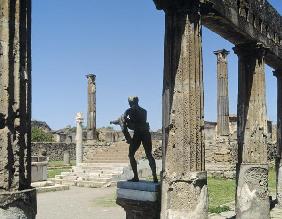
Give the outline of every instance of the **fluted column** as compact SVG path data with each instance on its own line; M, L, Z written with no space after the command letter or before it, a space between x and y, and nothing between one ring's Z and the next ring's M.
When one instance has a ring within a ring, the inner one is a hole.
M79 112L76 116L76 166L78 166L81 162L82 164L83 158L83 143L82 145L83 139L83 129L82 125L84 120L83 115L83 114Z
M238 122L237 126L238 140L238 154L237 177L236 210L236 218L253 218L264 219L270 217L269 212L270 202L269 204L268 181L267 148L267 122L266 105L265 82L265 61L264 59L266 51L261 44L243 44L235 47L234 50L237 55L239 60L238 101L237 110Z
M163 156L162 197L162 203L161 218L207 218L208 205L207 200L207 176L205 170L205 164L203 130L204 126L203 103L203 78L202 55L202 29L198 2L168 1L161 1L155 1L158 9L163 9L166 15L165 38L165 45L163 92Z
M0 0L0 97L0 218L35 218L36 212L36 191L31 188L31 120L31 42L31 0Z
M217 134L220 136L229 136L229 106L228 85L228 66L227 57L229 53L230 52L224 49L223 50L219 50L214 52L214 53L217 57Z
M97 138L96 131L96 80L95 82L96 76L93 74L88 74L86 76L88 80L88 106L87 125L87 139L89 140L93 140Z
M273 72L277 79L277 149L276 168L276 196L278 203L279 207L282 207L282 159L281 161L282 155L282 70L277 70Z

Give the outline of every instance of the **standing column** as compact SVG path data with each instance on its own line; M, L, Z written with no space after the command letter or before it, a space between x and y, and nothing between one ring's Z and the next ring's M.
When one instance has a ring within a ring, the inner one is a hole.
M224 49L223 50L219 50L214 52L214 53L217 57L217 134L220 136L229 136L229 107L228 86L228 75L227 60L227 56L230 52Z
M251 218L264 219L270 217L270 208L268 188L268 175L267 152L267 122L266 105L265 82L265 61L264 59L266 51L261 44L243 44L235 47L234 50L238 56L239 62L238 101L237 110L238 122L237 126L238 140L237 186L236 201L236 218L242 218L247 219Z
M197 1L177 1L155 0L158 9L163 9L166 15L165 38L165 49L163 95L163 154L162 191L162 203L161 218L207 218L208 214L207 185L207 175L205 171L204 154L205 149L203 135L204 126L203 103L203 79L202 56L202 29L199 10L199 5Z
M17 218L30 219L35 218L37 209L36 206L36 190L31 188L31 130L30 125L31 121L31 48L30 44L31 32L31 0L0 0L0 97L0 218Z
M81 162L82 164L83 158L83 147L82 143L83 137L83 130L82 126L83 122L83 114L79 112L76 116L76 166L78 166Z
M96 81L95 83L96 76L93 74L86 75L86 76L88 80L88 106L87 125L87 139L90 140L96 139Z
M274 74L277 78L277 149L276 168L276 196L278 203L278 204L281 208L282 204L282 159L281 161L282 155L282 70L278 70L274 71Z

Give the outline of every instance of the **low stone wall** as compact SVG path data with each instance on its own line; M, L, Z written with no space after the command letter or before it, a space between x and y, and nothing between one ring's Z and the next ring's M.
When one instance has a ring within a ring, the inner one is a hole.
M70 158L71 160L75 160L75 143L71 143L69 144L65 143L49 142L33 142L32 145L32 156L39 156L43 154L41 153L46 153L47 158L48 157L50 161L54 161L63 160L64 156L64 152L65 150L69 150L70 154Z

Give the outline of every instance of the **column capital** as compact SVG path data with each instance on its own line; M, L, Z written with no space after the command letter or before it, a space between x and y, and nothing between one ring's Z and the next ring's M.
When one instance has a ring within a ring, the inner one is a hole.
M236 54L239 56L252 56L257 58L261 58L265 56L268 50L267 46L266 48L262 43L250 42L252 43L248 43L240 44L236 45L233 49L235 54Z
M227 62L227 58L226 60L227 57L230 53L231 52L224 49L220 50L218 50L213 52L217 57L217 61L220 62Z
M200 2L203 0L183 0L153 0L158 10L163 10L166 12L190 12L188 11L194 12L192 11L198 12L200 7Z
M281 78L282 76L282 69L277 69L273 71L273 75L278 78Z
M91 73L87 74L86 77L87 79L92 81L94 84L96 77L96 75Z

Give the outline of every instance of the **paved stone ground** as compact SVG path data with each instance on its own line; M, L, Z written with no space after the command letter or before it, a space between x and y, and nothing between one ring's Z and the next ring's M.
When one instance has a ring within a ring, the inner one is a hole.
M108 197L116 191L116 187L104 188L89 188L71 187L70 190L64 191L52 192L46 193L42 193L38 194L37 199L38 208L37 219L77 219L100 219L104 218L125 219L125 213L123 209L117 205L109 207L105 207L95 204L95 200L105 197Z
M68 218L77 219L106 219L110 218L117 219L125 219L125 213L123 209L117 205L111 203L108 206L107 200L116 192L116 187L104 188L97 188L71 187L70 190L53 192L43 193L39 193L37 197L38 210L37 219L70 219ZM225 212L218 214L213 214L209 215L209 219L220 219L233 218L234 214L234 208L233 211ZM282 219L282 209L274 208L271 212L271 219ZM96 204L98 199L101 204ZM102 206L104 202L106 206Z

